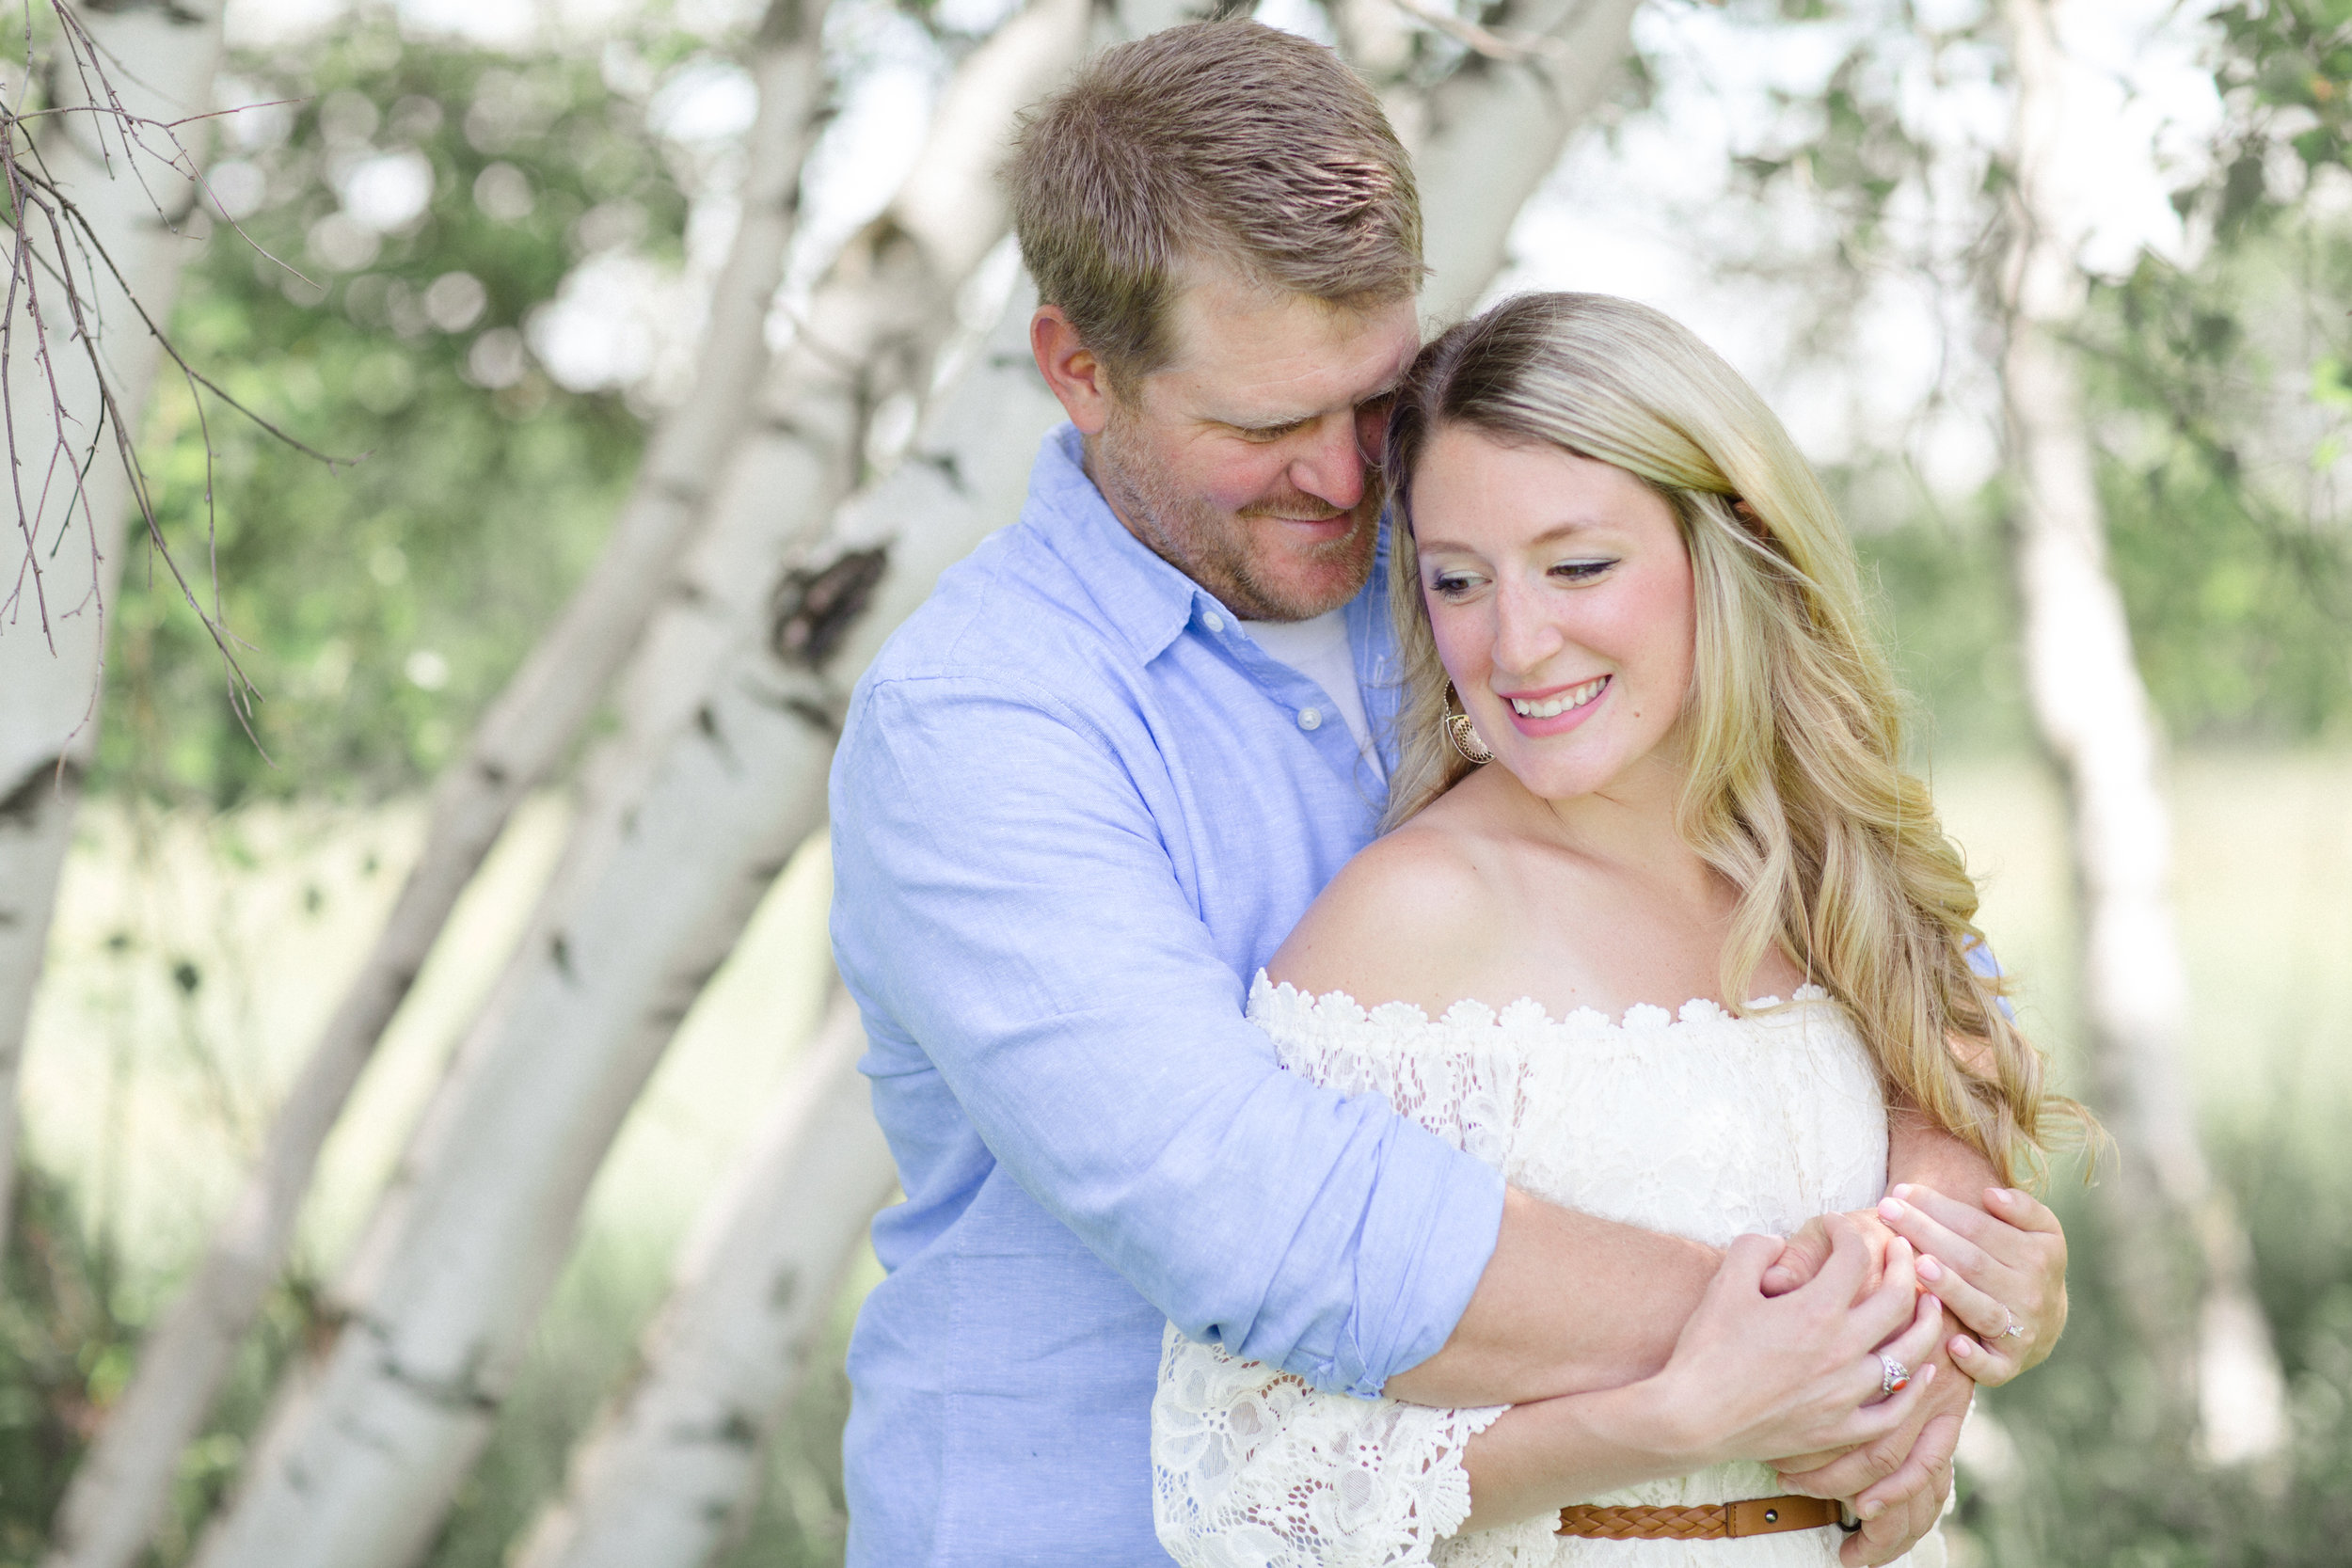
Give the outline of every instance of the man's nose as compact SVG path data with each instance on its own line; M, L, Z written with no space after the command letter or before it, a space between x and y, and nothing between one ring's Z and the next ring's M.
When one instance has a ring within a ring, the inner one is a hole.
M1343 511L1352 510L1364 497L1365 471L1352 411L1318 420L1309 432L1301 433L1309 445L1293 459L1288 477L1297 488Z

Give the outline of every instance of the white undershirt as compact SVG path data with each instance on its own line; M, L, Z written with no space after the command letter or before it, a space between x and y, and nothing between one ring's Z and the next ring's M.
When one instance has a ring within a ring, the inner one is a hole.
M1343 607L1300 622L1250 621L1245 624L1248 633L1267 654L1315 682L1330 696L1362 753L1377 765L1377 754L1371 741L1368 719L1357 676Z

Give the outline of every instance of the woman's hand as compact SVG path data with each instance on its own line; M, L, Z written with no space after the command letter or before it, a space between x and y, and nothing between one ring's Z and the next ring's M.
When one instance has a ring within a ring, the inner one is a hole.
M2068 1250L2062 1229L2051 1211L2026 1193L2010 1188L1987 1188L1982 1212L1922 1185L1903 1184L1893 1188L1877 1211L1882 1221L1918 1250L1916 1272L1924 1289L1940 1298L1973 1334L1954 1335L1947 1345L1956 1364L1979 1386L1997 1386L2045 1360L2064 1328L2068 1307L2064 1279Z
M2006 1187L1986 1189L1984 1211L1949 1198L1925 1184L1901 1184L1876 1209L1847 1216L1879 1245L1899 1234L1912 1243L1919 1255L1915 1270L1923 1287L1946 1303L1969 1334L1953 1335L1947 1347L1956 1366L1980 1386L1998 1386L2046 1358L2063 1329L2067 1316L2065 1237L2054 1214L2030 1196ZM1793 1234L1762 1278L1767 1292L1780 1294L1812 1278L1830 1252L1823 1220L1817 1218Z
M1942 1321L1941 1305L1918 1290L1910 1243L1898 1238L1888 1244L1882 1279L1870 1283L1872 1257L1859 1226L1840 1215L1825 1222L1830 1256L1810 1283L1773 1298L1763 1294L1760 1277L1782 1249L1775 1239L1745 1235L1733 1243L1663 1370L1634 1389L1661 1425L1658 1443L1694 1468L1735 1459L1759 1459L1869 1444L1904 1424L1933 1378L1932 1369L1923 1370L1899 1392L1884 1394L1882 1353L1907 1367L1923 1365L1933 1352Z

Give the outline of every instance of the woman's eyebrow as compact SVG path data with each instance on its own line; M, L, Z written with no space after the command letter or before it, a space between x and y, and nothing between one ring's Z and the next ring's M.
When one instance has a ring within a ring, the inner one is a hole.
M1553 526L1527 542L1529 548L1561 542L1578 534L1591 532L1604 526L1597 520L1571 519ZM1424 554L1450 550L1472 554L1482 553L1479 547L1448 540L1434 538L1423 539L1416 537L1416 548Z

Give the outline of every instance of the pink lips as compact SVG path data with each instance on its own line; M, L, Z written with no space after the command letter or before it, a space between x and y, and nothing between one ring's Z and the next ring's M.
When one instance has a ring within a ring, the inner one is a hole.
M1513 700L1539 702L1584 685L1587 681L1573 682L1543 690L1502 694L1506 716L1520 734L1533 737L1549 736L1565 733L1581 725L1597 709L1613 689L1613 675L1601 677L1604 682L1602 689L1581 705L1549 718L1532 718L1521 715L1511 705Z

